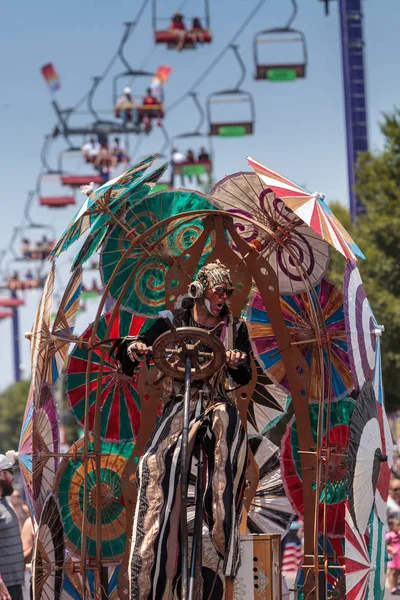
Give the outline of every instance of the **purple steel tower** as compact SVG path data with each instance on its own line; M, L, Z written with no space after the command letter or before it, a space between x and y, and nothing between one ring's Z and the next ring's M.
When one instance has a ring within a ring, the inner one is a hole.
M345 109L349 195L350 214L352 220L364 212L364 208L354 191L355 179L355 169L358 153L368 151L368 135L364 61L364 48L361 5L361 0L339 0L339 5L342 49L342 61Z

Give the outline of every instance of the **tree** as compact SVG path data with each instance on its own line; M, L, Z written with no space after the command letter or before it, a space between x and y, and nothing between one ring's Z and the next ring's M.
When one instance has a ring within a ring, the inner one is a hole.
M359 261L359 268L366 292L378 322L386 327L382 339L382 362L386 409L392 410L400 407L399 383L400 367L400 111L396 110L392 115L384 115L381 129L385 139L384 147L381 152L360 154L357 172L358 179L355 191L365 207L365 213L352 225L345 220L347 216L342 208L336 204L330 206L365 254L367 261ZM329 276L342 286L344 265L340 256L333 256Z
M20 436L24 413L29 391L30 384L30 380L24 380L8 387L0 395L0 452L4 453L9 450L17 450Z

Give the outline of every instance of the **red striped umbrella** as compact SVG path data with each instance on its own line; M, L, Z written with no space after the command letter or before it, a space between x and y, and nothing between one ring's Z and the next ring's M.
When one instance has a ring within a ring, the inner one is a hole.
M125 375L113 356L107 354L104 358L103 372L99 381L99 373L102 354L102 349L100 345L93 349L91 367L89 378L89 430L93 431L97 388L101 385L101 436L103 440L119 442L133 440L138 432L142 407L137 385L137 378ZM83 426L86 418L85 411L86 376L89 353L86 343L76 345L69 359L66 376L67 397L72 411L78 422ZM145 317L133 315L125 310L121 309L115 318L108 338L122 338L126 336L135 336L144 331L154 321ZM94 340L94 344L99 344L105 340L107 328L113 311L104 314L99 321ZM93 331L93 323L85 331L82 337L82 341L87 342L91 339Z
M261 179L291 210L324 239L348 259L356 260L356 256L366 259L364 255L357 245L329 208L324 201L324 196L318 193L312 194L305 189L259 162L251 157L247 157L249 164Z

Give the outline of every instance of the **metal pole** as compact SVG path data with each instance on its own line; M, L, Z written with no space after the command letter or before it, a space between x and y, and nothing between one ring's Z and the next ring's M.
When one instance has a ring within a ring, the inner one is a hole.
M203 448L200 442L199 450L197 476L195 517L193 535L193 540L190 571L189 590L189 600L194 600L195 596L195 584L197 576L201 576L202 560L202 526L203 522L202 518L203 506Z
M19 382L21 379L21 373L20 366L21 362L20 357L20 345L19 324L19 320L18 307L12 307L13 315L12 319L13 337L14 368L14 376L15 382ZM11 298L18 298L16 290L12 290L11 294Z
M189 428L190 406L191 367L191 361L189 353L185 360L185 385L183 415L182 443L181 458L181 536L182 558L181 598L181 600L188 600L188 536L187 513L187 495L188 481L187 477L188 467L188 440Z
M346 130L348 177L350 213L352 220L364 212L364 207L357 197L354 189L356 180L355 169L359 152L368 152L368 136L365 79L363 47L364 47L362 21L361 0L340 0L339 5L342 54L342 62L344 95Z

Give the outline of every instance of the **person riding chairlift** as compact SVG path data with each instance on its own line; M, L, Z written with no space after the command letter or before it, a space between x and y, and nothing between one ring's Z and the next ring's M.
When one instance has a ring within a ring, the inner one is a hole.
M189 33L191 38L194 41L200 42L200 43L204 41L204 34L208 33L208 32L202 25L200 19L196 17L196 18L193 19L191 28L190 28L188 33Z
M137 105L134 97L132 96L130 87L125 87L123 91L123 95L119 97L114 108L116 118L122 118L124 125L132 121L136 124L138 123L138 114Z
M130 158L128 154L121 144L120 141L119 137L115 137L113 143L111 147L111 151L117 161L117 164L129 162Z
M186 36L186 27L183 20L183 15L177 11L172 17L171 22L169 26L169 30L177 39L177 48L180 52L183 49Z
M81 148L82 153L84 158L87 163L93 163L95 160L99 152L101 147L99 142L93 137L89 139L89 142L85 143Z
M116 160L109 148L107 143L105 142L102 146L100 151L95 161L94 165L99 171L101 178L102 178L101 183L102 184L106 183L110 178L112 168L116 166Z
M200 150L198 157L198 160L201 161L210 161L210 158L209 154L204 147L201 147Z
M164 115L163 111L159 108L152 109L154 110L148 109L140 111L140 115L143 119L143 122L146 128L146 132L151 130L151 120L156 117L157 121L157 125L161 127L161 120ZM148 107L155 105L160 105L160 100L152 92L150 87L146 89L146 94L144 97L142 102L143 106Z

